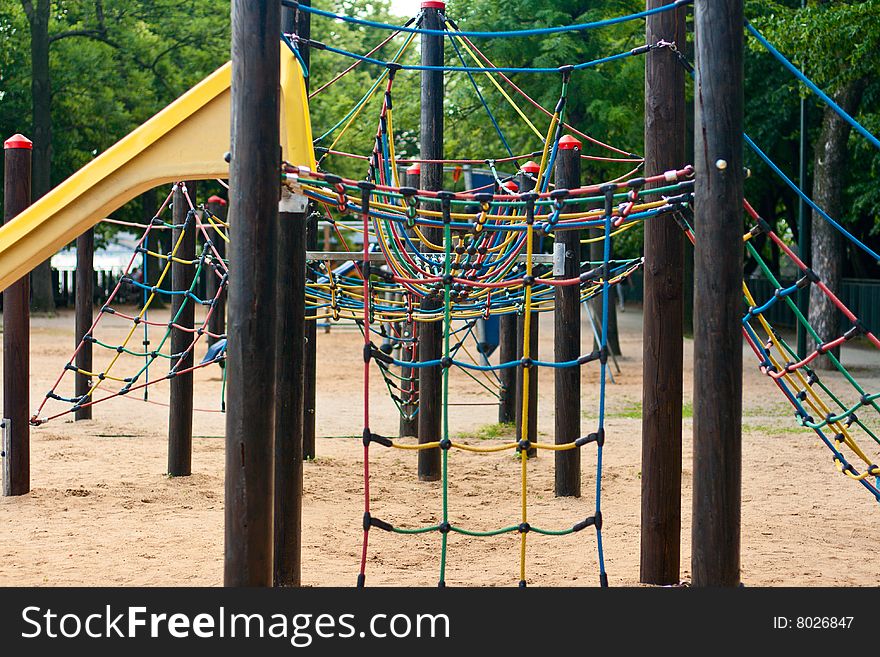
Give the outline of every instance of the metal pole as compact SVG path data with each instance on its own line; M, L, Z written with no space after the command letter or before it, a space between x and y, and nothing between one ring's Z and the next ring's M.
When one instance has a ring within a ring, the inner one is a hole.
M225 540L224 582L228 586L270 586L273 581L274 384L275 340L275 236L279 197L279 153L280 5L273 2L232 1L232 124L229 221L231 242L229 251L231 276L228 291L229 327L226 433Z
M30 491L29 391L30 376L29 351L29 301L30 293L29 274L25 275L3 291L3 387L2 434L4 438L2 448L3 496L25 495ZM4 142L4 222L8 222L31 204L32 142L22 135L16 134Z
M680 578L682 437L684 240L681 229L669 218L645 222L645 247L643 321L643 369L640 581L660 585L677 584ZM646 61L645 106L645 175L655 175L680 168L685 160L685 72L674 53L668 47L649 52ZM681 8L647 17L646 43L671 42L683 50L685 39L685 10ZM646 9L672 4L675 0L647 0Z
M692 575L694 586L737 586L740 579L742 362L742 337L741 333L743 257L742 237L743 169L742 135L743 129L743 0L697 0L695 17L696 37L696 161L695 210L697 215L695 261L695 301L694 378Z

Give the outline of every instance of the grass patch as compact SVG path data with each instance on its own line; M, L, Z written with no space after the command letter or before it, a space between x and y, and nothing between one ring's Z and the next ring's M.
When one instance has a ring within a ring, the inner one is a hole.
M609 414L609 417L615 418L632 419L640 419L642 416L642 402L630 401L625 404L622 408Z
M620 419L640 419L642 416L642 403L639 401L628 401L622 408L608 413L608 417ZM693 418L693 405L690 401L682 405L682 415L683 419Z
M809 429L798 425L762 424L756 424L742 423L742 433L752 433L776 435L781 434L795 434L814 433Z
M481 426L474 432L474 437L481 440L490 440L500 438L505 438L514 435L516 426L512 423L494 423Z

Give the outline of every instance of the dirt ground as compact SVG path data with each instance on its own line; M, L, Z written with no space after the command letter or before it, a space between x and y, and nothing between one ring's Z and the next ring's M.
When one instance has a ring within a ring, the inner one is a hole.
M151 386L149 404L132 395L95 405L95 420L73 423L68 415L32 430L32 494L0 501L0 585L218 585L222 582L224 416L219 412L220 368L213 366L196 372L196 406L213 412L195 412L193 477L166 477L167 384ZM880 570L870 529L878 511L877 503L865 490L836 471L829 452L812 433L797 428L791 408L745 350L742 578L746 585L876 586ZM304 582L310 586L354 586L359 565L363 503L361 336L350 328L337 328L318 339L317 459L305 466L304 540ZM605 557L611 585L636 585L639 573L641 353L639 308L631 307L620 316L623 352L616 384L609 386L602 500ZM470 529L487 529L519 523L519 464L509 453L477 455L455 451L450 454L450 518ZM440 484L417 482L415 452L372 448L372 502L374 515L405 528L437 523L441 502ZM404 536L371 531L367 585L434 586L438 580L440 535ZM596 534L590 529L565 537L528 536L528 578L531 585L598 585ZM518 578L518 534L489 538L449 537L448 585L516 585ZM553 456L545 453L528 465L530 523L547 528L564 528L594 513L596 449L583 449L583 498L556 499L553 494ZM73 315L63 311L58 317L32 319L31 406L35 409L64 366L73 346ZM682 579L690 579L692 343L686 345ZM452 406L450 422L453 436L486 445L498 442L495 406ZM397 414L374 369L371 410L373 431L394 436L397 429ZM539 432L542 439L553 440L553 372L540 370ZM583 432L595 430L598 395L598 366L583 367ZM871 392L880 385L880 363L867 364L868 352L853 347L844 351L843 362L857 366L859 380ZM452 397L461 402L491 401L491 397L459 373L452 378ZM120 338L129 324L109 316L98 333L109 341ZM552 359L552 317L542 318L540 354ZM119 371L131 373L139 361L120 362ZM107 352L96 355L96 369L108 360ZM584 349L589 350L589 325L584 326ZM71 391L69 373L61 390Z

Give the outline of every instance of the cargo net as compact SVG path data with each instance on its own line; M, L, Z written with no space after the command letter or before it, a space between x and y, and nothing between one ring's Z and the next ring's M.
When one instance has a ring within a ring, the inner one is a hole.
M177 183L172 189L141 236L122 275L52 387L42 400L30 421L32 425L39 425L85 408L123 396L163 405L160 401L150 400L148 390L154 385L214 364L224 365L226 336L209 331L211 319L225 293L228 279L227 264L215 245L218 240L228 241L226 223L203 206L196 207L183 183ZM158 231L172 231L171 250L164 254L150 249ZM172 306L169 322L150 320L150 311L156 307L160 298ZM168 222L174 197L186 205L185 220L177 224ZM128 323L120 339L104 338L104 335L120 336L119 330L102 330L111 316ZM196 305L207 308L203 319L198 325L180 321ZM90 371L76 365L82 350L92 350L93 367ZM194 363L194 349L204 338L212 343L199 363ZM195 259L181 257L183 244L188 240L195 242ZM185 335L183 350L172 351L172 335L175 331ZM171 279L173 265L184 265L183 283ZM208 299L196 294L202 277L207 279L206 289L212 291ZM142 298L141 303L132 310L120 303L131 298ZM213 413L223 411L222 394L217 409L195 409ZM155 280L149 280L147 272L156 272ZM76 378L80 378L80 390L76 389Z

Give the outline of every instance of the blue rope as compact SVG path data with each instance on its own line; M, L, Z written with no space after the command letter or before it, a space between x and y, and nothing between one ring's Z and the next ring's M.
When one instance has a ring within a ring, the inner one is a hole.
M304 61L299 50L282 31L281 37L284 42L287 46L293 53L300 64L302 69L304 78L309 78L309 70Z
M872 257L875 261L880 262L880 255L862 242L829 215L811 199L794 183L781 170L756 144L745 132L743 136L746 142L773 171L814 210L846 237L855 245Z
M613 25L643 18L690 4L693 0L676 0L676 2L640 12L617 17L584 23L564 26L502 31L461 31L456 33L462 36L486 38L499 38L522 37L583 31ZM294 0L282 0L281 5L296 8L305 12L329 18L368 27L427 35L444 35L446 31L420 28L410 28L343 15L300 4Z
M756 30L750 22L746 21L746 28L778 61L815 94L820 98L843 119L868 140L871 144L880 150L880 140L853 118L789 61Z
M395 67L401 70L483 73L499 72L504 73L559 73L562 67L490 67L415 65L400 65L393 63ZM389 62L352 52L325 44L318 45L314 42L315 47L337 54L378 66L385 67L389 66ZM644 48L636 48L628 51L594 60L573 65L570 70L582 70L613 61L639 54L644 54ZM465 33L456 32L457 35Z
M314 141L317 144L321 142L345 123L363 105L368 101L375 90L382 82L388 74L387 69L378 77L367 92L357 104L335 125ZM406 46L405 42L399 48L391 61L396 61L402 54Z

